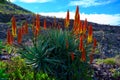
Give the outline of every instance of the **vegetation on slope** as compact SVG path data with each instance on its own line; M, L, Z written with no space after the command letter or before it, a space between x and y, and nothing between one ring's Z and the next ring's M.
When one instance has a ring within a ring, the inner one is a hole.
M12 3L5 0L0 0L0 13L5 14L28 14L33 13L20 7Z

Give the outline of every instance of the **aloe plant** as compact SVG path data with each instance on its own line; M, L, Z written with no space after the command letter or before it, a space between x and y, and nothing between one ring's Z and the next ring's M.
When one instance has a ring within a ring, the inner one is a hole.
M49 39L46 38L46 36L42 36L42 34L39 39L37 40L39 41L33 41L33 46L21 46L21 48L19 52L20 53L21 53L23 58L26 58L26 62L28 65L32 65L34 69L35 73L34 71L35 76L39 71L43 70L42 71L53 74L52 70L53 69L48 66L52 66L55 65L59 63L61 64L61 62L60 61L55 59L55 56L51 57L48 56L52 53L49 53L56 47L50 47L49 45L50 41L49 43Z
M18 31L18 37L17 35L18 40L18 44L19 48L18 53L20 53L22 58L25 58L27 65L31 65L34 70L34 78L35 80L37 79L36 75L40 72L46 73L51 76L55 76L56 79L65 80L89 80L93 79L91 77L92 74L90 66L93 60L93 53L95 52L95 48L97 45L97 41L94 37L93 39L93 32L92 25L89 25L88 27L87 20L86 18L84 22L84 23L80 20L79 7L77 6L74 23L73 22L73 27L71 31L69 31L69 23L70 25L69 16L69 11L67 12L67 16L65 22L66 27L64 30L60 29L46 29L46 21L44 21L44 29L43 31L40 27L40 19L38 13L36 16L36 21L33 23L35 23L32 28L33 29L33 33L34 35L32 39L32 43L28 46L23 43L22 37L24 37L22 30ZM15 20L12 20L13 24L13 28L12 33L16 38L16 29ZM7 40L12 46L13 44L13 38L12 36L8 34L8 38ZM55 18L53 24L56 28L56 22ZM9 31L7 32L11 34Z
M70 79L72 76L75 79L79 79L82 77L78 77L75 75L80 75L80 74L85 76L85 74L87 75L89 73L87 73L88 71L87 70L90 69L88 64L81 61L80 60L81 53L78 48L79 44L79 39L76 39L76 36L73 35L72 32L68 31L64 30L66 31L61 30L51 29L45 33L40 34L38 38L37 36L37 39L34 39L32 44L34 45L30 46L25 46L21 44L21 50L20 48L19 52L22 56L22 57L26 59L26 63L33 66L35 72L35 76L39 71L42 71L49 74L54 76L59 79ZM72 61L71 56L72 51L74 53L75 59L76 60ZM81 72L78 71L81 70L83 71ZM86 73L82 73L83 72L84 72L86 71Z

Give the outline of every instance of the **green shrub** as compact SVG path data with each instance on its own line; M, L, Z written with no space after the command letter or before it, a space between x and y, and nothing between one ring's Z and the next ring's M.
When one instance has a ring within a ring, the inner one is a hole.
M95 59L96 63L97 65L98 63L98 65L103 63L103 59Z
M7 69L6 64L6 62L5 64L2 60L0 63L0 80L7 80L9 76L6 72Z
M34 72L31 66L29 65L30 66L26 65L26 64L24 60L25 59L23 59L18 56L19 57L15 57L10 60L12 61L0 62L0 80L34 80L34 75L36 78L36 80L56 80L54 78L50 77L49 77L47 73L44 73L40 71L39 73L35 74L34 73Z
M90 80L91 78L91 71L90 67L88 63L89 59L89 54L85 56L87 56L87 61L85 62L81 61L80 57L81 55L81 53L78 48L79 44L79 39L76 39L76 36L75 36L69 31L58 30L54 29L49 29L51 30L44 32L46 33L41 33L38 38L33 40L33 45L31 46L27 46L21 45L21 50L20 48L19 52L22 56L22 57L26 59L26 63L29 65L33 65L32 66L34 69L34 73L36 74L40 72L38 71L43 71L43 72L53 76L57 78L58 79L66 79L73 80L73 79L77 80L81 79ZM71 59L71 53L74 52L75 58L75 59L73 62ZM67 47L66 48L66 44L67 42L69 46ZM87 49L88 51L90 50L88 49ZM87 48L89 47L84 47Z
M8 45L4 43L5 42L0 40L0 54L1 54L3 50L8 51L5 53L11 54L12 53L16 53L16 48L13 46Z
M103 63L108 64L115 64L115 59L113 58L108 58L104 60L103 59Z
M116 63L114 58L107 58L105 59L96 59L96 63L99 64L105 63L106 64L112 64L112 65L116 64Z
M16 57L14 57L10 60L12 61L6 62L7 66L7 72L9 75L9 80L19 80L17 79L22 80L24 80L25 76L27 76L31 75L31 77L27 78L30 80L32 80L33 79L31 74L32 74L32 68L31 67L26 65L24 59L22 59L18 56Z

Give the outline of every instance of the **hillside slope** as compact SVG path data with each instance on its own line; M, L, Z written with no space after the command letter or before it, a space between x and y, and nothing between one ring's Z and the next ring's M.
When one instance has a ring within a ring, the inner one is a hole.
M26 14L33 13L21 7L10 2L6 2L4 3L0 3L0 13L5 14Z
M0 23L5 23L10 21L10 20L13 15L18 14L16 15L24 14L28 15L29 14L34 14L32 12L25 9L21 7L10 2L6 2L4 3L0 3Z

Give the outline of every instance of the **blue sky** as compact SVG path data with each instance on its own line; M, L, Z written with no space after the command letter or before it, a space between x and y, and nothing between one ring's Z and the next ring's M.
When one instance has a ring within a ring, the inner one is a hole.
M36 13L38 13L42 15L49 16L54 16L58 17L63 18L66 16L66 12L69 8L70 12L70 18L72 19L74 18L75 8L76 10L76 5L79 5L80 11L81 17L80 15L81 20L84 20L86 17L88 20L89 21L94 22L102 24L119 25L120 25L120 0L10 0L14 3L18 5L23 7L24 8Z

